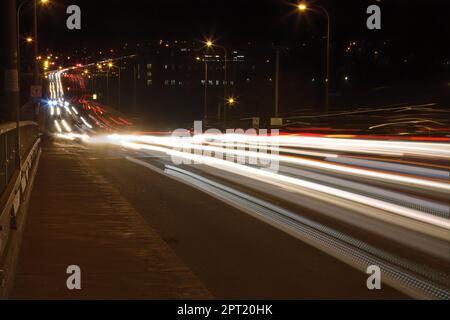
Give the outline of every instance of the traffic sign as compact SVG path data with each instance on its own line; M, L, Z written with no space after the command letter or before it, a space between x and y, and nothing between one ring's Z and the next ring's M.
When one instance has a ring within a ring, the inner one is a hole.
M42 98L42 86L38 85L32 85L30 88L30 96L33 98Z

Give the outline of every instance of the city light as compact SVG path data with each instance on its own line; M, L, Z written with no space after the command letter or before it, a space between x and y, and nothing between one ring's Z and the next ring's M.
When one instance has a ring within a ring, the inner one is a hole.
M33 42L33 38L29 37L27 37L26 40L27 43L29 43Z
M307 10L307 6L303 3L300 3L298 6L299 11L305 11Z

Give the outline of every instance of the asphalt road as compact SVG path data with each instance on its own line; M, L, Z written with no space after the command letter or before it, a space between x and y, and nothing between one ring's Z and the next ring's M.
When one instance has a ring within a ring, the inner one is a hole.
M127 160L125 157L130 156L130 151L108 146L84 146L74 142L56 142L63 145L75 156L83 157L90 167L101 175L126 198L129 202L159 234L175 253L203 283L216 298L235 299L373 299L408 298L403 294L383 283L381 290L368 290L366 286L367 275L304 242L280 230L197 189L150 169ZM147 157L137 153L134 156L149 163L168 160L156 155Z

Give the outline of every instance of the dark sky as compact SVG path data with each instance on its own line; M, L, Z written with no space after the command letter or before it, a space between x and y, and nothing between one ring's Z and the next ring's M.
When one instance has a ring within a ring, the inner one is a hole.
M301 17L295 10L296 1L280 0L109 0L51 0L53 4L41 10L39 20L41 45L45 47L63 48L110 46L128 41L156 40L160 37L201 39L205 35L212 35L227 43L258 41L289 43L324 31L325 23L323 16L311 13ZM450 37L449 15L450 0L318 0L314 2L329 9L332 19L332 29L334 40L338 42L356 37L363 38L386 36L396 39L409 48L421 48L428 47L432 50L448 50L448 41ZM382 31L369 31L365 26L367 15L365 11L369 4L378 4L382 9ZM67 17L66 9L69 4L78 4L82 11L82 31L68 31L64 23Z

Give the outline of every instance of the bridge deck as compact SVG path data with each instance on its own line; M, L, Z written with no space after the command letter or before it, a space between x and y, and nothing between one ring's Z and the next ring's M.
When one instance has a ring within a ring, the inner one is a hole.
M92 171L81 156L51 143L43 148L42 158L31 197L27 224L25 229L12 299L103 299L192 298L203 299L211 296L202 284L174 254L167 245L120 194L97 173ZM66 270L69 265L78 265L81 269L81 290L68 290L66 283L67 277Z

